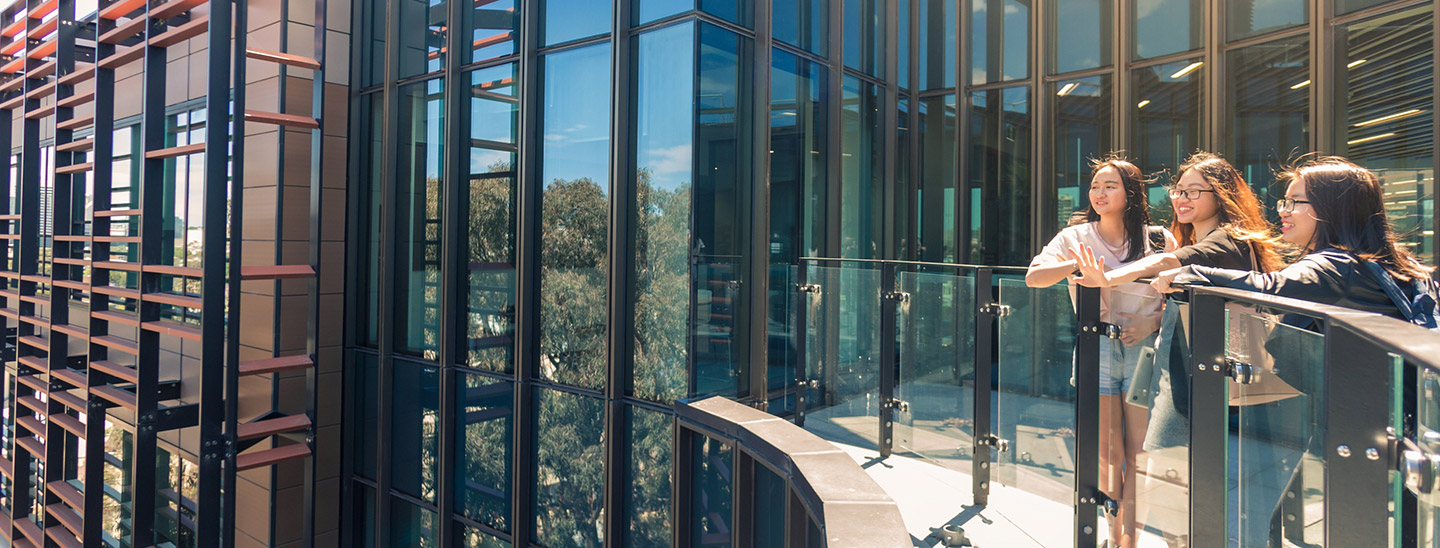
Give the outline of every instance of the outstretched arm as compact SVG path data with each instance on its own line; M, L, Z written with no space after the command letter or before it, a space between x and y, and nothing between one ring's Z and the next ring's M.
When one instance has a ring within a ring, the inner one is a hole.
M1076 270L1076 261L1072 259L1053 262L1033 263L1026 272L1025 281L1027 286L1038 288L1051 286L1065 279Z

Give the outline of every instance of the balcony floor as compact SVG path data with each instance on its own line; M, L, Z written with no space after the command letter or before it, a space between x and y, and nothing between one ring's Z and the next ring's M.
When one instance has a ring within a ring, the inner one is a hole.
M1034 454L1028 465L998 462L988 507L972 507L970 460L954 447L968 447L969 439L957 439L954 428L897 428L896 436L906 446L920 448L920 452L898 452L881 461L874 444L875 420L874 416L847 416L823 411L809 416L805 427L845 451L898 503L915 546L942 547L937 530L944 525L961 525L975 547L1072 548L1073 510L1070 504L1073 475L1064 472L1070 463L1063 436L1039 436L1029 444ZM1257 518L1244 526L1248 542L1240 542L1235 532L1242 528L1232 512L1231 546L1255 545L1268 528L1273 501L1278 500L1289 469L1252 461L1272 457L1277 453L1266 451L1245 451L1251 490L1242 498L1232 477L1230 489L1232 499L1247 498L1258 501L1245 506L1264 510L1244 513ZM1168 492L1162 487L1148 497L1155 505L1149 516L1150 528L1141 532L1139 548L1167 548L1171 546L1156 528L1183 532L1187 521L1185 491ZM1313 486L1306 485L1303 507L1307 536L1320 535L1322 505ZM1322 463L1306 462L1309 478L1320 478ZM1053 452L1035 450L1040 441L1057 446ZM1232 460L1238 457L1236 449L1243 441L1232 436ZM1104 519L1100 520L1100 539L1109 536Z

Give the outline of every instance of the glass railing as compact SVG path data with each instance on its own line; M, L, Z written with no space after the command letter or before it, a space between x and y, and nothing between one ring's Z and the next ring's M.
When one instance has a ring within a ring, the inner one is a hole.
M999 510L1039 546L1357 546L1440 546L1440 335L1396 320L1330 306L1211 288L1196 288L1164 301L1141 285L1104 290L1025 286L1021 268L808 258L780 278L792 284L788 332L795 334L793 379L779 390L789 404L770 408L856 459L903 459L918 466L885 477L908 477L909 484L880 482L902 507L919 508L932 532L976 514L968 503ZM936 489L946 489L946 509L912 502L934 500ZM926 528L911 522L909 529L918 539Z

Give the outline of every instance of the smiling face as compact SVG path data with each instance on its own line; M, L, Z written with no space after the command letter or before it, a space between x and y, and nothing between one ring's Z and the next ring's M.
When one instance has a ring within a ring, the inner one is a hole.
M1307 249L1313 239L1319 222L1314 216L1311 204L1305 203L1296 203L1292 212L1280 212L1282 239L1291 244ZM1297 178L1290 183L1286 193L1286 198L1298 201L1308 201L1304 180Z
M1089 198L1092 209L1099 215L1103 217L1113 215L1118 216L1123 215L1126 207L1126 193L1120 172L1113 167L1106 166L1095 173L1090 186Z
M1175 220L1180 223L1193 224L1210 220L1220 214L1221 208L1218 196L1213 192L1201 192L1199 197L1193 200L1187 198L1183 195L1177 198L1172 197L1172 203L1176 215ZM1175 185L1173 190L1213 190L1212 186L1197 169L1191 169L1186 171Z

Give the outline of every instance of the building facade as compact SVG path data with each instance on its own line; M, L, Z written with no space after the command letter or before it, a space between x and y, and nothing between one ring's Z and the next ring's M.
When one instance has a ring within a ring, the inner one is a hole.
M351 546L466 546L729 545L722 524L698 519L695 538L676 538L672 404L679 399L722 394L784 416L795 406L797 368L796 269L803 257L1023 266L1084 202L1090 159L1120 149L1160 179L1197 148L1221 153L1239 168L1268 205L1283 194L1271 172L1305 153L1341 154L1382 176L1390 215L1418 254L1434 264L1436 3L1347 0L902 1L744 0L367 1L355 7L348 194L343 545ZM1164 186L1149 190L1156 218L1169 219ZM856 339L849 347L872 352L878 345Z

